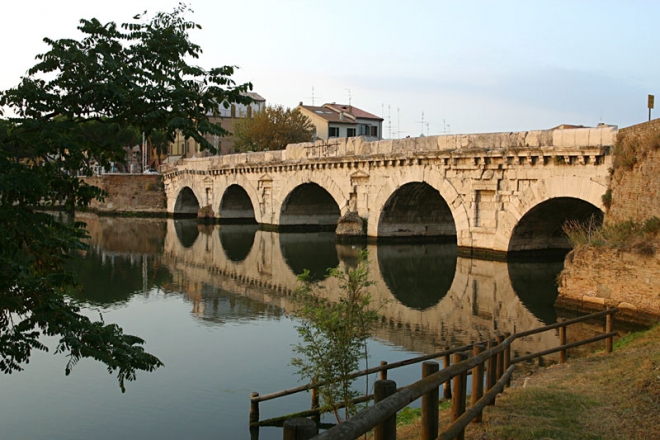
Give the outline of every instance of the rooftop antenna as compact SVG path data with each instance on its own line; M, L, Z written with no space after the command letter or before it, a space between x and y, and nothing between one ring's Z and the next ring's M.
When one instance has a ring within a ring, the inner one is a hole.
M348 103L350 107L351 104L351 89L347 88L345 89L348 93L348 101L349 101Z
M312 106L315 106L315 93L314 86L312 86L312 95L311 93Z
M424 112L422 112L421 117L421 130L420 132L423 137L424 127Z
M391 114L390 105L388 105L388 135L389 139L392 139L391 122Z
M397 107L397 138L400 138L401 134L400 129L400 116L399 107Z
M426 126L426 134L428 137L429 133L429 124L427 121Z

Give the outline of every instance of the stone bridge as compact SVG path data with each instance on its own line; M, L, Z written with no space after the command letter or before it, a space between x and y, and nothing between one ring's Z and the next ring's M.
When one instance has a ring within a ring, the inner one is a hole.
M167 198L167 212L174 216L197 215L201 208L221 222L254 222L282 229L308 227L335 228L339 222L338 234L365 235L371 239L428 238L456 240L459 248L503 253L515 251L564 248L569 246L561 228L566 220L583 220L593 215L602 220L603 205L602 196L606 193L611 165L611 151L617 135L616 126L600 126L596 128L561 129L508 133L452 135L366 142L360 137L291 145L280 151L247 153L182 160L162 168Z

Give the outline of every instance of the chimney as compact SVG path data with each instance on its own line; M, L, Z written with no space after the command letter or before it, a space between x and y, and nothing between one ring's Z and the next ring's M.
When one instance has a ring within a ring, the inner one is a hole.
M303 102L301 100L299 103L299 106L303 106Z

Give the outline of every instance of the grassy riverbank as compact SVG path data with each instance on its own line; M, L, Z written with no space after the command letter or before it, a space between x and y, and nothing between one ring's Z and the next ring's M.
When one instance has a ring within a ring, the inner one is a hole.
M519 375L510 388L497 398L496 405L488 408L484 413L484 423L470 426L466 434L468 440L499 439L660 439L660 325L645 332L630 334L616 343L614 353L597 352L581 358L570 358L566 364L554 366ZM419 439L419 419L398 429L397 439L410 440ZM441 428L447 425L450 418L449 410L442 410L440 414Z

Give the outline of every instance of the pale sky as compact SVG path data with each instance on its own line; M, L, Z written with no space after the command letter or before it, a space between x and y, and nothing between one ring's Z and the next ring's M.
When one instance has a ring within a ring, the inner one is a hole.
M234 65L240 68L235 76L236 82L253 82L254 90L271 103L293 108L302 100L305 104L334 102L353 105L384 118L383 134L386 138L424 135L519 131L551 128L563 123L592 126L602 122L623 127L648 120L647 94L660 95L660 67L658 26L660 1L502 1L398 1L190 0L194 13L187 17L203 27L190 33L192 41L202 46L204 54L196 63L205 68ZM129 22L136 13L174 10L177 0L116 0L103 2L87 0L3 0L0 22L0 89L12 88L35 62L34 56L47 50L42 38L81 37L76 27L80 18L97 18L102 22Z

